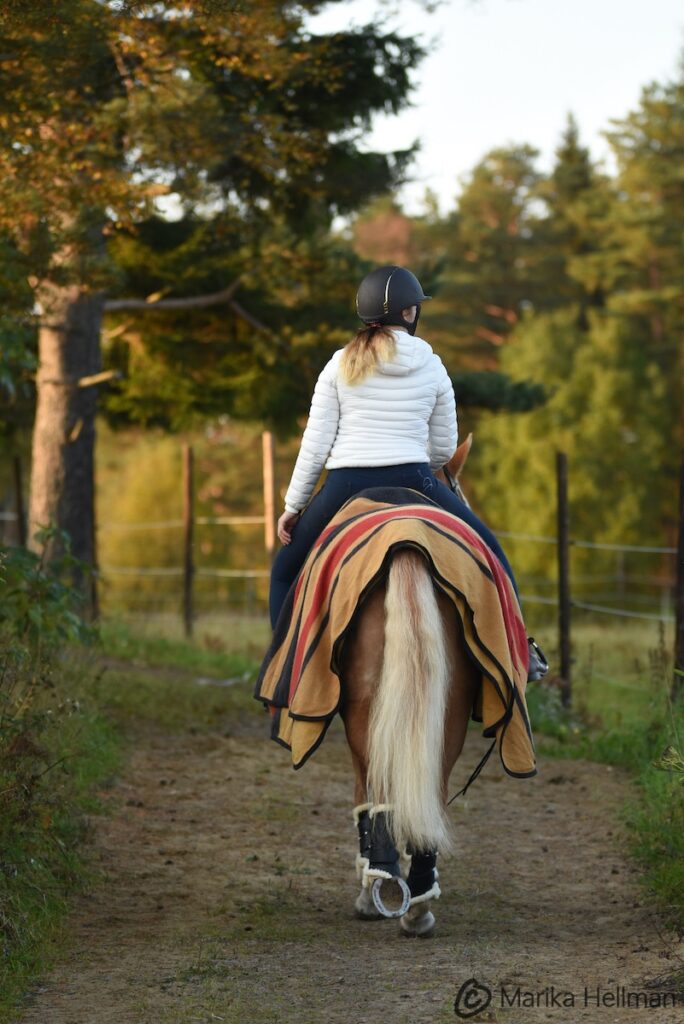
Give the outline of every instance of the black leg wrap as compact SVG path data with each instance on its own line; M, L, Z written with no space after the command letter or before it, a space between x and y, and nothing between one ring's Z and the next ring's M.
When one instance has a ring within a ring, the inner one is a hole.
M369 861L369 868L386 872L394 877L400 877L399 854L391 839L387 826L386 813L380 810L370 819L371 825L369 854L367 854Z
M368 810L364 810L358 814L357 826L359 835L359 845L361 857L370 860L371 848L371 818Z
M407 881L411 894L412 900L417 897L424 896L433 890L437 881L436 861L437 855L435 851L412 852L412 861Z

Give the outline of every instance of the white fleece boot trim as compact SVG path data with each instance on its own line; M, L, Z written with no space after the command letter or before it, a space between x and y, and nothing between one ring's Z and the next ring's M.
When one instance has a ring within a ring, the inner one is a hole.
M363 884L365 885L369 884L369 880L374 881L377 879L381 879L392 880L397 878L397 876L378 868L369 868L364 870L364 879Z
M438 899L441 895L441 891L437 881L435 880L431 889L423 894L411 898L409 906L412 906L429 901L433 899Z
M392 805L388 804L378 804L370 806L369 814L372 819L376 814L383 812L390 812L393 810Z
M370 812L372 804L368 803L364 803L366 804L361 804L353 808L353 819L356 826L358 826L361 815L365 810Z

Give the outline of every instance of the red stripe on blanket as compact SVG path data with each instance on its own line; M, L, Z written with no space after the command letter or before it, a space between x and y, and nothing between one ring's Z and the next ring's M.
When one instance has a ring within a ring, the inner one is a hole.
M524 667L527 648L526 636L523 624L513 608L510 596L508 579L498 559L488 547L466 523L444 510L427 508L423 505L403 505L368 513L341 535L340 539L326 556L320 571L307 616L299 631L291 675L290 698L292 702L307 648L312 625L317 618L323 601L330 591L334 573L351 546L366 533L396 518L404 518L412 513L418 518L437 523L467 542L483 559L491 572L500 597L507 637L513 660ZM296 601L304 574L301 573L296 592ZM315 547L331 531L326 530L321 535ZM338 524L330 529L340 528Z
M334 523L333 525L325 527L317 538L312 547L308 557L321 546L328 536L335 530L340 528L340 523ZM305 573L300 573L296 585L293 606L294 607L297 603L305 575Z

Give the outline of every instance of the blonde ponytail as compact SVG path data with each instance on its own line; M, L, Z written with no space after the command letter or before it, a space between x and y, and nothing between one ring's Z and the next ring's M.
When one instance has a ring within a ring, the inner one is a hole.
M371 373L380 361L389 361L394 357L396 350L396 338L393 332L389 327L382 325L372 326L359 329L354 339L347 344L342 355L340 365L340 373L343 380L348 384L358 383Z

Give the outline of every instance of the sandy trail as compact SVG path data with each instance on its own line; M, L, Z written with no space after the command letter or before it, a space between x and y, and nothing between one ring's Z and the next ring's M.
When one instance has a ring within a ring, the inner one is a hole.
M667 1004L671 986L647 987L677 967L672 943L640 896L634 870L623 854L625 836L617 814L629 792L628 780L610 767L583 762L542 759L537 779L507 779L494 756L467 796L452 807L458 854L440 864L443 897L435 906L439 931L431 941L400 938L396 921L365 923L353 919L355 831L351 818L352 781L349 755L340 728L334 728L309 764L297 774L291 770L287 753L265 738L266 722L257 713L254 723L233 734L144 735L115 788L102 792L111 814L94 817L94 858L105 874L92 892L75 903L63 959L31 994L20 1020L25 1024L185 1024L216 1021L291 1024L413 1024L455 1021L454 999L471 976L492 990L490 1006L469 1020L609 1024L628 1021L668 1024L684 1021L684 1003L634 1010L619 1005L620 994L648 991L651 999ZM473 732L452 779L458 789L486 746ZM532 991L541 1005L529 1006Z

